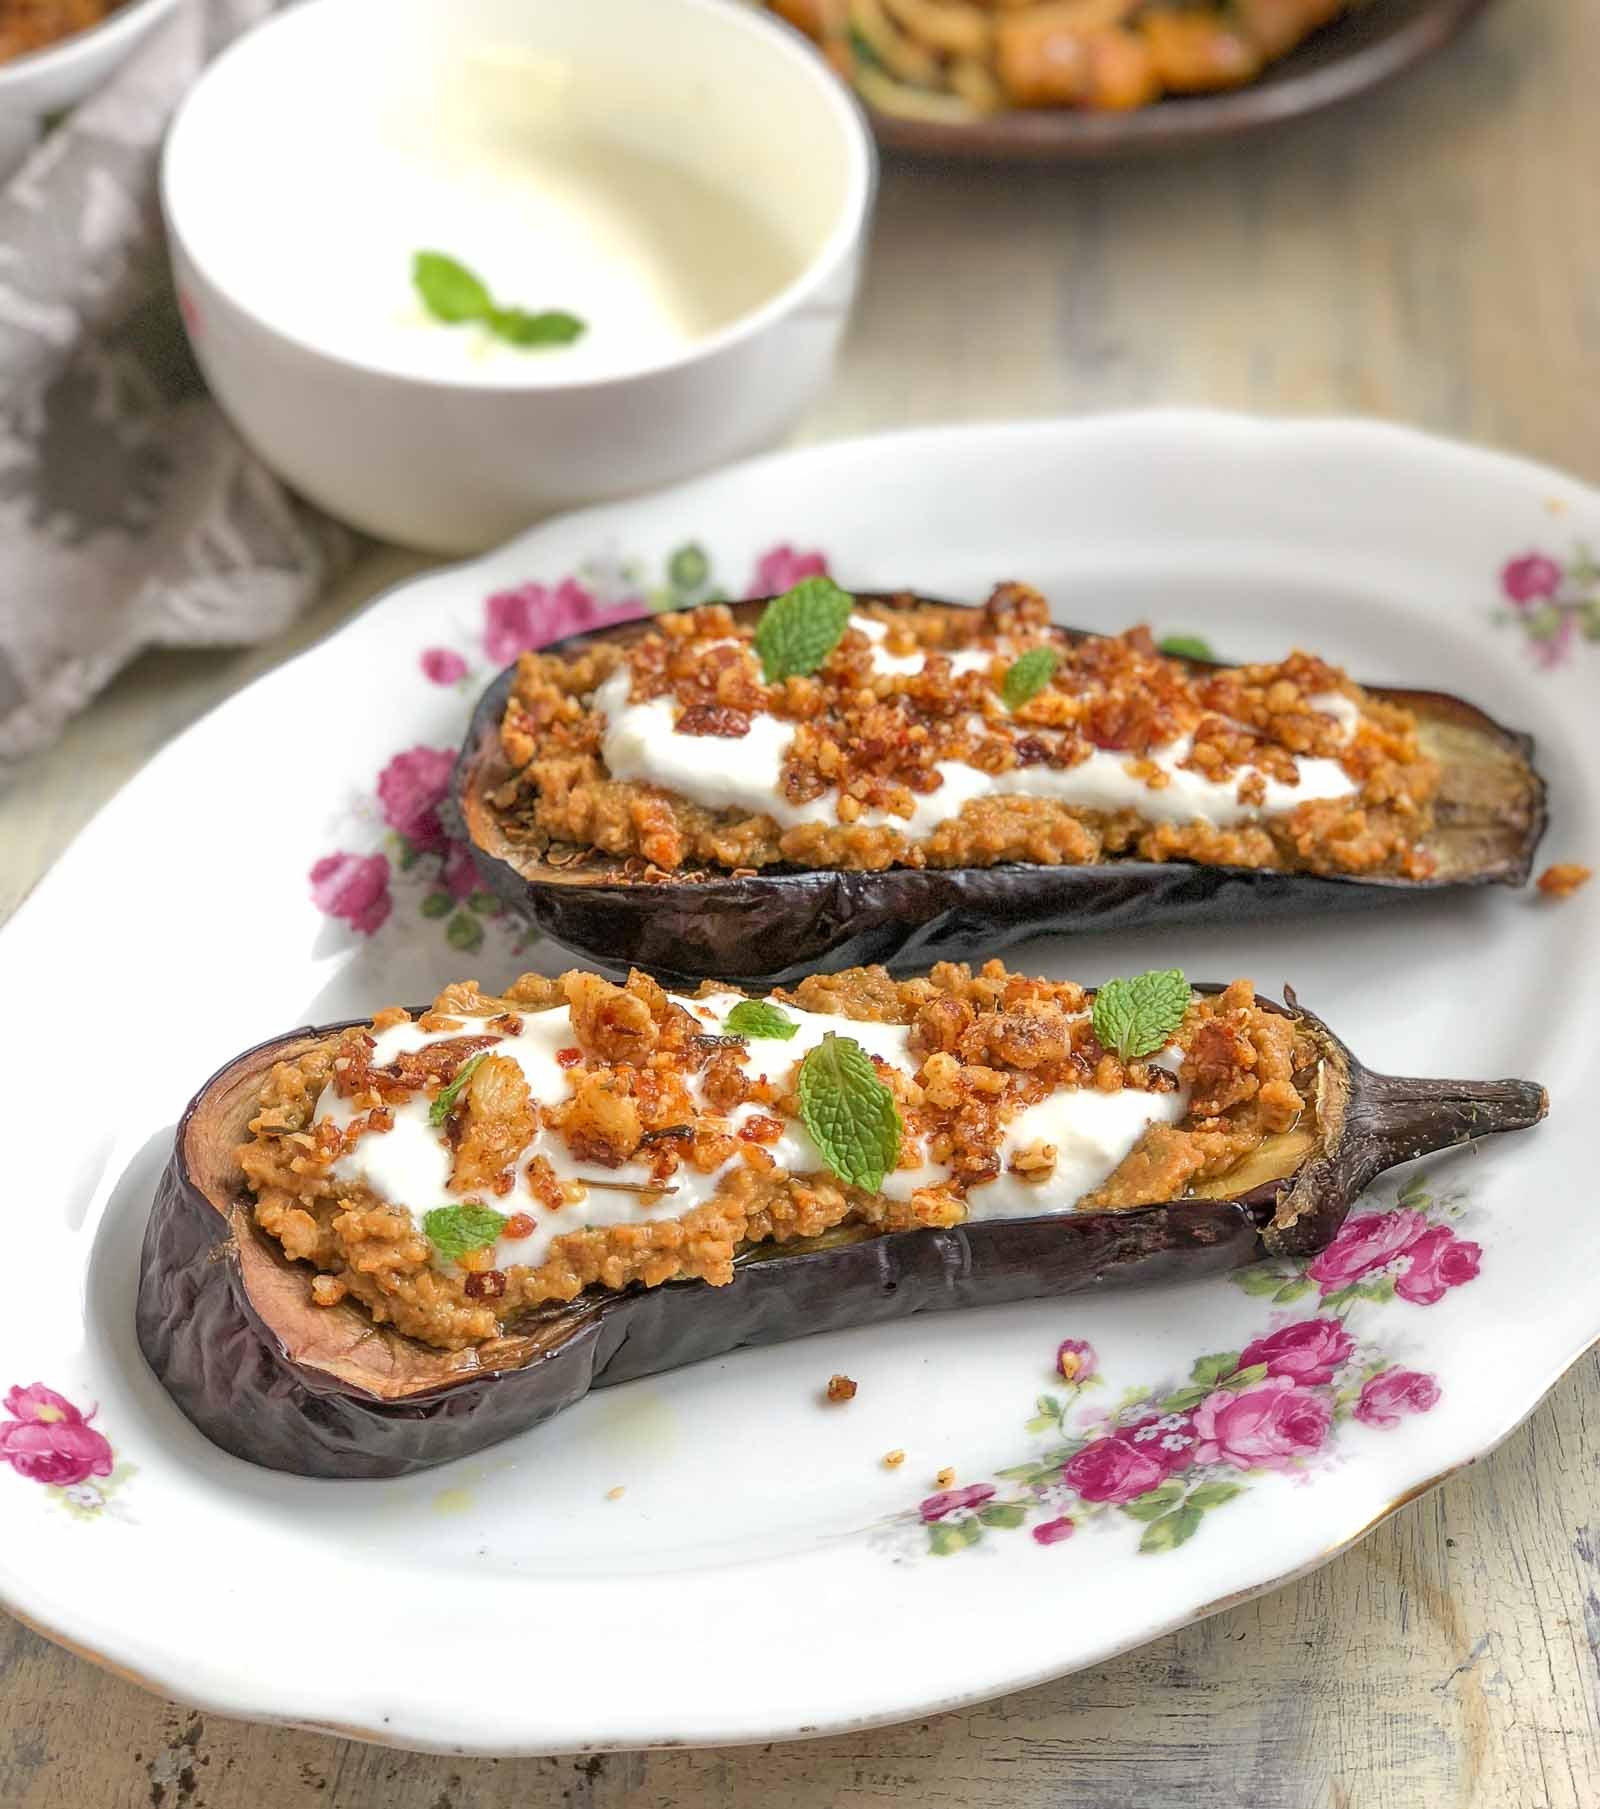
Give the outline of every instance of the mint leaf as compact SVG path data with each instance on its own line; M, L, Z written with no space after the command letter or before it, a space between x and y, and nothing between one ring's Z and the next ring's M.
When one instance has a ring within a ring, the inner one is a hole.
M1153 970L1130 980L1116 979L1101 987L1095 996L1092 1014L1093 1029L1102 1045L1127 1060L1143 1058L1163 1049L1182 1022L1191 1000L1190 988L1181 969Z
M498 337L510 344L521 347L571 344L586 332L586 322L563 310L549 310L533 313L517 308L503 309L496 307L488 315L487 324Z
M425 1234L445 1261L458 1261L461 1256L495 1242L506 1224L506 1217L499 1212L475 1202L433 1209L424 1214L423 1227Z
M436 319L451 324L487 320L494 308L488 289L476 275L456 260L443 253L422 250L413 259L413 283L425 307Z
M1212 661L1216 656L1209 642L1198 636L1180 634L1166 637L1157 643L1160 652L1170 657Z
M1035 648L1021 655L1010 666L1002 679L1001 696L1008 709L1016 710L1040 692L1049 682L1060 663L1060 654L1052 648Z
M818 670L844 635L855 600L828 577L816 576L805 579L767 605L754 633L754 646L762 662L765 682L774 684L792 676L806 676Z
M726 1033L737 1036L764 1039L790 1040L796 1035L799 1027L781 1008L766 1001L746 999L733 1007L724 1021L723 1028Z
M444 1125L455 1105L461 1091L488 1051L480 1051L472 1056L460 1067L451 1081L436 1096L429 1107L429 1123L436 1128Z
M497 305L484 281L455 258L436 251L421 251L413 256L412 282L425 308L436 319L447 324L480 323L508 344L524 348L569 344L581 336L587 327L581 319L563 310L530 311Z
M898 1160L903 1126L893 1094L879 1078L870 1059L857 1041L830 1032L806 1055L800 1066L797 1088L800 1118L834 1176L846 1183L875 1193Z

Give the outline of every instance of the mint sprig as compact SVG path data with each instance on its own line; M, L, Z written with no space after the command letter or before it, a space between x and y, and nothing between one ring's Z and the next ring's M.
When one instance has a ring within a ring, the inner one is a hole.
M429 1124L436 1128L444 1125L454 1107L461 1092L475 1070L489 1051L484 1050L472 1055L457 1071L454 1077L434 1098L429 1108Z
M1007 708L1014 711L1033 698L1049 683L1060 663L1060 654L1052 648L1036 648L1023 653L1008 668L1002 681L1001 694Z
M450 1262L458 1261L461 1256L497 1241L507 1221L505 1215L474 1201L433 1209L424 1214L423 1231L443 1259Z
M583 320L563 310L531 311L497 304L483 280L456 259L434 250L415 253L412 270L413 283L424 306L436 319L449 325L479 323L508 344L524 348L570 344L587 329Z
M521 347L531 347L569 344L581 336L586 329L585 322L565 310L547 310L531 313L519 308L497 309L492 310L487 322L491 330L508 343Z
M1131 979L1116 979L1099 988L1092 1009L1092 1026L1101 1044L1125 1060L1140 1059L1162 1050L1182 1023L1191 1002L1191 990L1182 969L1152 970Z
M797 1034L799 1027L781 1008L763 1000L746 999L733 1007L724 1021L723 1028L728 1034L750 1038L788 1040Z
M1157 643L1160 652L1171 657L1211 661L1215 660L1216 656L1209 642L1202 637L1180 634L1165 637Z
M830 1032L806 1055L800 1066L797 1088L800 1118L834 1176L846 1183L875 1193L898 1162L904 1126L892 1091L879 1078L871 1060L857 1041Z
M772 685L794 676L807 676L817 671L844 636L855 600L828 577L816 576L805 579L767 605L755 630L754 647L762 662L764 682Z

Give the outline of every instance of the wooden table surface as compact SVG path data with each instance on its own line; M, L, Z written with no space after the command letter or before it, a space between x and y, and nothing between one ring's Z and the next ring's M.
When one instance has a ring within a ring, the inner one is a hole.
M757 1749L492 1762L417 1756L198 1715L165 1704L0 1619L0 1809L517 1809L932 1804L938 1809L1368 1809L1372 1804L1594 1809L1600 1794L1600 1535L1591 1354L1502 1450L1387 1521L1369 1540L1317 1573L1104 1666L990 1705L890 1730ZM1173 162L1075 173L887 169L863 307L834 389L805 425L810 440L904 424L1188 402L1296 412L1371 412L1539 456L1600 481L1600 420L1590 379L1600 338L1600 241L1592 190L1600 155L1600 8L1590 0L1503 0L1467 39L1403 86L1275 138ZM90 813L170 734L268 665L335 626L379 586L421 562L390 550L374 555L292 635L254 653L160 653L144 659L0 800L0 914L10 909Z

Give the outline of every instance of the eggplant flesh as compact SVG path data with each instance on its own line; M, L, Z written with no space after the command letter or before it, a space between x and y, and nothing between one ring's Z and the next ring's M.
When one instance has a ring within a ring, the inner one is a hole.
M468 1455L538 1425L599 1387L656 1374L739 1349L941 1311L1214 1274L1270 1254L1305 1255L1327 1244L1366 1185L1396 1164L1492 1133L1529 1127L1545 1115L1546 1093L1532 1082L1403 1079L1367 1070L1332 1032L1285 995L1318 1052L1301 1124L1266 1143L1203 1196L1117 1211L1020 1218L884 1234L840 1229L806 1245L762 1245L743 1252L726 1287L688 1280L616 1293L593 1292L530 1314L495 1342L460 1352L442 1352L373 1322L357 1304L314 1305L311 1266L292 1262L256 1222L236 1155L270 1068L349 1026L299 1030L248 1050L214 1076L188 1104L154 1202L141 1257L136 1330L147 1362L183 1412L217 1446L264 1467L323 1478L397 1477Z
M486 888L547 935L616 977L636 965L678 985L712 978L765 989L820 971L880 963L895 971L999 951L1034 935L1246 922L1287 915L1343 913L1454 888L1525 884L1546 824L1545 784L1532 766L1533 738L1503 726L1461 698L1439 692L1370 686L1369 693L1415 712L1425 750L1441 763L1442 781L1428 843L1439 869L1429 880L1329 875L1125 859L1075 867L1009 863L989 867L862 870L771 868L743 875L701 866L666 874L597 850L558 844L540 852L506 836L488 797L513 774L500 749L499 727L516 672L512 666L489 686L476 708L452 778L452 807ZM561 640L545 651L566 652L597 641L628 642L651 628L648 619ZM857 593L861 602L909 607L936 600L883 593ZM766 606L759 600L732 606L736 618L749 622ZM1198 671L1216 662L1185 660Z

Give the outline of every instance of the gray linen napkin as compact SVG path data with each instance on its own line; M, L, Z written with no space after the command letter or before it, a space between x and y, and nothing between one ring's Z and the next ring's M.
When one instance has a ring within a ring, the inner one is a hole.
M22 756L47 742L133 656L146 647L242 645L275 635L319 590L359 543L292 497L257 461L206 397L184 339L166 267L155 183L161 139L176 102L221 44L273 9L273 0L190 0L113 78L50 136L0 194L0 784Z

